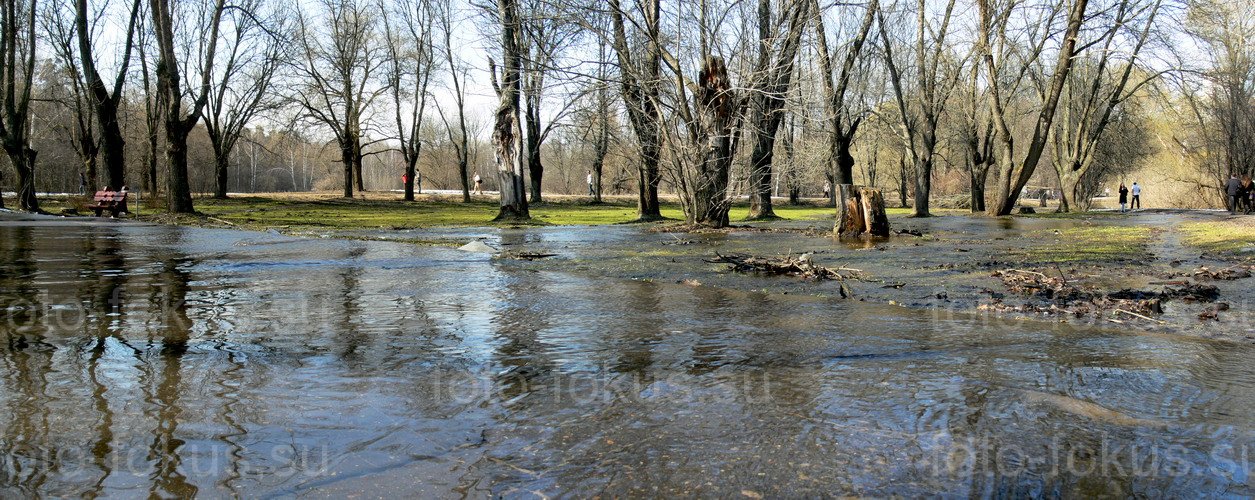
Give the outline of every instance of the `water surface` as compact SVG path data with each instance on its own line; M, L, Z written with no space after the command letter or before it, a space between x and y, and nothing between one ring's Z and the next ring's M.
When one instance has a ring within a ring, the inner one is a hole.
M69 496L340 496L348 494L440 496L641 494L726 495L1118 494L1248 496L1254 494L1255 348L1238 344L1074 326L983 318L837 300L602 276L574 263L565 270L543 270L450 249L392 243L288 238L272 234L118 224L2 223L0 235L0 496ZM566 248L667 237L616 227L482 232L496 245Z

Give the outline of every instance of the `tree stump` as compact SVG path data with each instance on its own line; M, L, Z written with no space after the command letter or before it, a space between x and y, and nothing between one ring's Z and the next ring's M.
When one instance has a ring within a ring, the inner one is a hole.
M849 184L839 184L837 188L837 218L834 230L838 236L856 236L864 234L879 237L889 237L890 229L883 196L878 189L863 187L859 187Z

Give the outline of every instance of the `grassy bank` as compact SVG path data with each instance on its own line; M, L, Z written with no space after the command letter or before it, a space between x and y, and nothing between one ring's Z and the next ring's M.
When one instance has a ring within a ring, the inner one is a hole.
M1049 239L1038 245L1029 247L1019 254L1026 262L1041 263L1054 263L1105 262L1145 258L1148 254L1148 245L1157 230L1147 226L1132 226L1097 225L1062 229L1043 237Z
M1235 255L1255 246L1255 226L1249 218L1239 220L1196 222L1182 224L1180 228L1184 235L1184 243L1200 249L1209 254L1222 255Z

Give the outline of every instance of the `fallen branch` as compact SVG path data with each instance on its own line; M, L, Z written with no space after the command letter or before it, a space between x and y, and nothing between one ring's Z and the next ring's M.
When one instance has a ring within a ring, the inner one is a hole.
M1167 324L1164 321L1155 319L1139 314L1125 310L1121 309L1117 309L1113 312L1117 313L1121 313L1142 319L1160 324Z

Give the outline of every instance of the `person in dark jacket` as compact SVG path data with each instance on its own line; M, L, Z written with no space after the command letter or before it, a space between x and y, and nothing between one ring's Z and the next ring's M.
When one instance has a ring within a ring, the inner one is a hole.
M1225 186L1225 191L1227 196L1228 206L1228 210L1230 214L1234 214L1238 207L1238 195L1241 188L1241 182L1239 179L1237 174L1232 174Z
M1121 183L1118 189L1118 199L1120 207L1120 212L1123 213L1127 211L1126 207L1128 200L1128 195L1129 191L1127 187L1122 183Z

